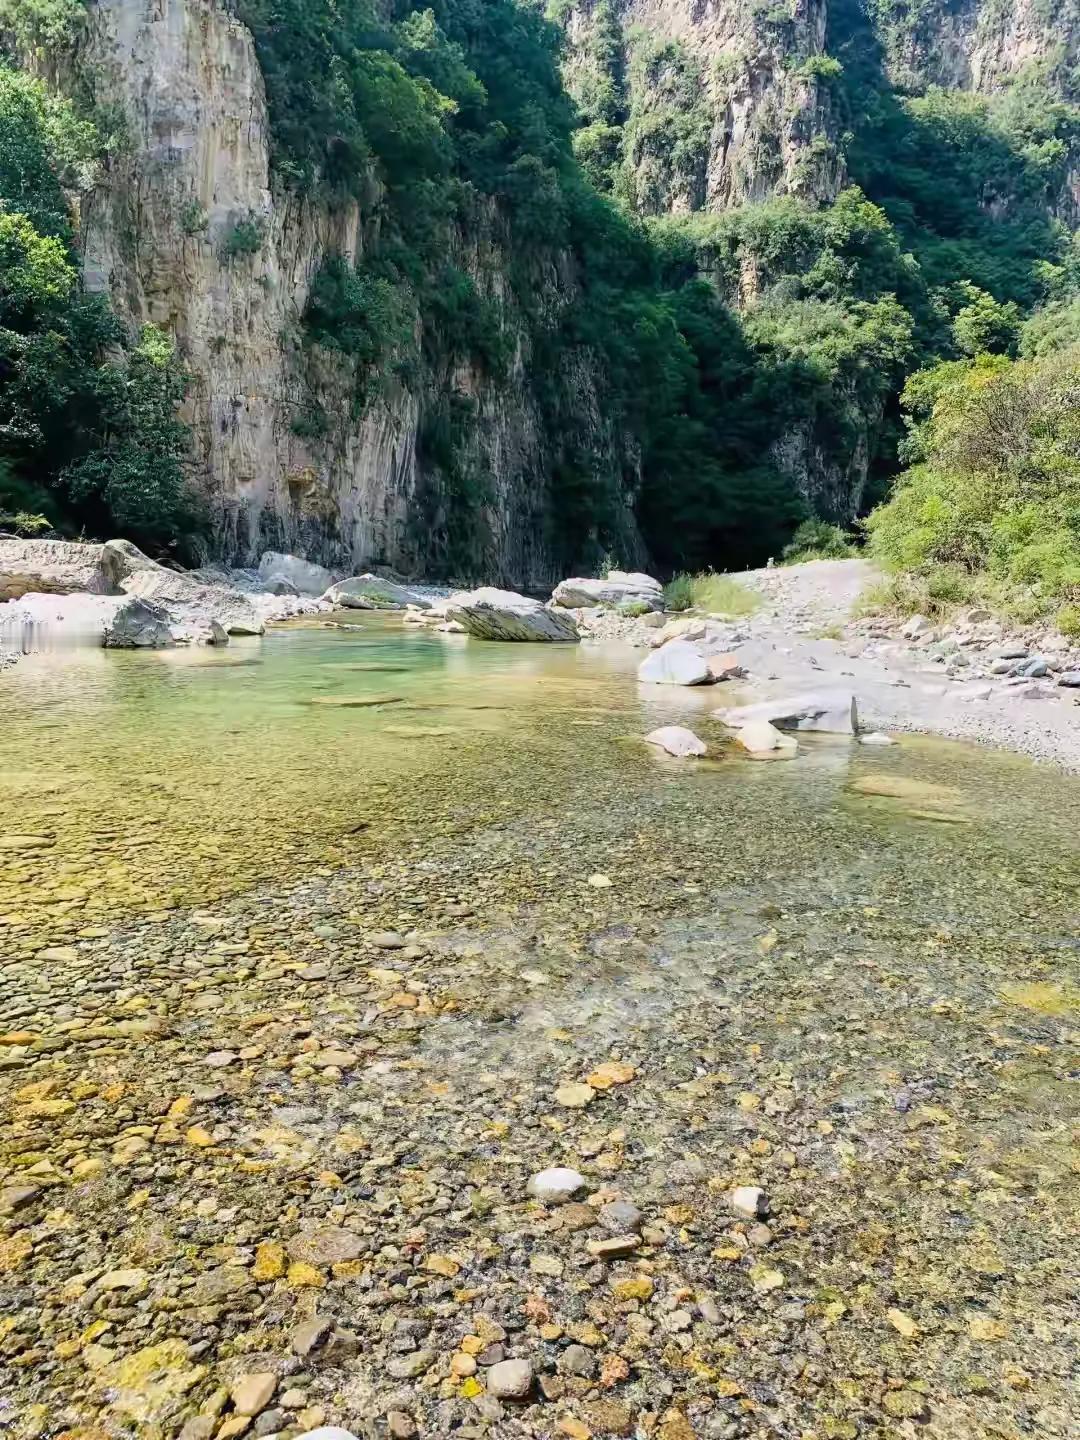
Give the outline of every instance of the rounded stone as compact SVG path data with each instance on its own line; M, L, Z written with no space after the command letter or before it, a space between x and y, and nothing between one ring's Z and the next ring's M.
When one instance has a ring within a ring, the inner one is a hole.
M531 1363L523 1359L507 1359L493 1365L487 1374L487 1390L495 1398L511 1400L522 1400L528 1397L533 1383L533 1373Z
M535 1174L530 1178L527 1188L530 1195L548 1205L558 1205L569 1201L586 1183L585 1178L576 1170L566 1167L551 1167Z

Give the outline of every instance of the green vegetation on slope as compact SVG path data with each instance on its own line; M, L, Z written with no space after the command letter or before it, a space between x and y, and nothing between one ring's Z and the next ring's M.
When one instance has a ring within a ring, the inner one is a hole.
M119 531L153 548L189 541L198 529L199 513L186 487L182 464L187 435L174 416L185 387L171 341L150 326L131 344L102 299L82 293L66 191L85 190L92 182L102 143L95 128L65 101L48 95L40 82L18 71L0 67L0 384L0 524L40 530L42 517L69 530Z
M873 554L892 570L911 574L930 599L961 601L979 596L1029 619L1064 608L1071 614L1080 598L1080 345L1028 362L986 355L971 362L948 362L913 376L903 397L911 418L907 452L914 464L901 478L891 499L873 513L868 523ZM906 592L916 601L920 592L909 585Z

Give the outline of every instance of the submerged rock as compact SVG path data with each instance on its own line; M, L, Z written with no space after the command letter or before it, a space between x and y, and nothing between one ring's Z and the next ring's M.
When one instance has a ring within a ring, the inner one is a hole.
M752 723L764 721L784 729L855 735L858 731L857 703L854 694L845 690L806 693L714 712L730 728L740 729Z
M658 684L691 685L710 683L713 678L707 661L696 646L684 640L676 639L668 642L647 657L639 666L638 678L641 682Z
M660 747L673 756L682 757L704 756L707 752L707 746L689 729L679 726L666 726L655 730L645 737L646 743Z
M470 635L480 639L522 642L576 642L580 638L574 620L563 611L547 607L539 601L513 592L486 587L474 591L455 594L447 605L447 617L460 623Z
M603 605L614 606L622 604L647 604L652 611L663 610L663 586L647 574L612 571L603 579L575 578L565 580L555 587L552 598L555 605L565 608L586 608Z

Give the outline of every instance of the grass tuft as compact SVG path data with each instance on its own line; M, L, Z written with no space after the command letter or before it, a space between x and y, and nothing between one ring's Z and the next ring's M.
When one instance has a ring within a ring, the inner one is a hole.
M665 588L665 606L668 610L681 611L692 609L729 616L747 616L756 612L761 603L760 597L726 575L704 572L696 574L678 574Z

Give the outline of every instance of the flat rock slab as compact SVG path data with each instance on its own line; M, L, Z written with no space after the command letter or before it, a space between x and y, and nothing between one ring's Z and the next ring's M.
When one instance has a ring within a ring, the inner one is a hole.
M855 735L858 731L857 703L853 693L845 689L806 693L713 712L730 728L740 729L754 722L767 722L780 728L838 734Z
M404 703L404 697L384 694L380 695L361 697L311 697L306 703L313 705L317 705L340 708L363 708L375 706Z

